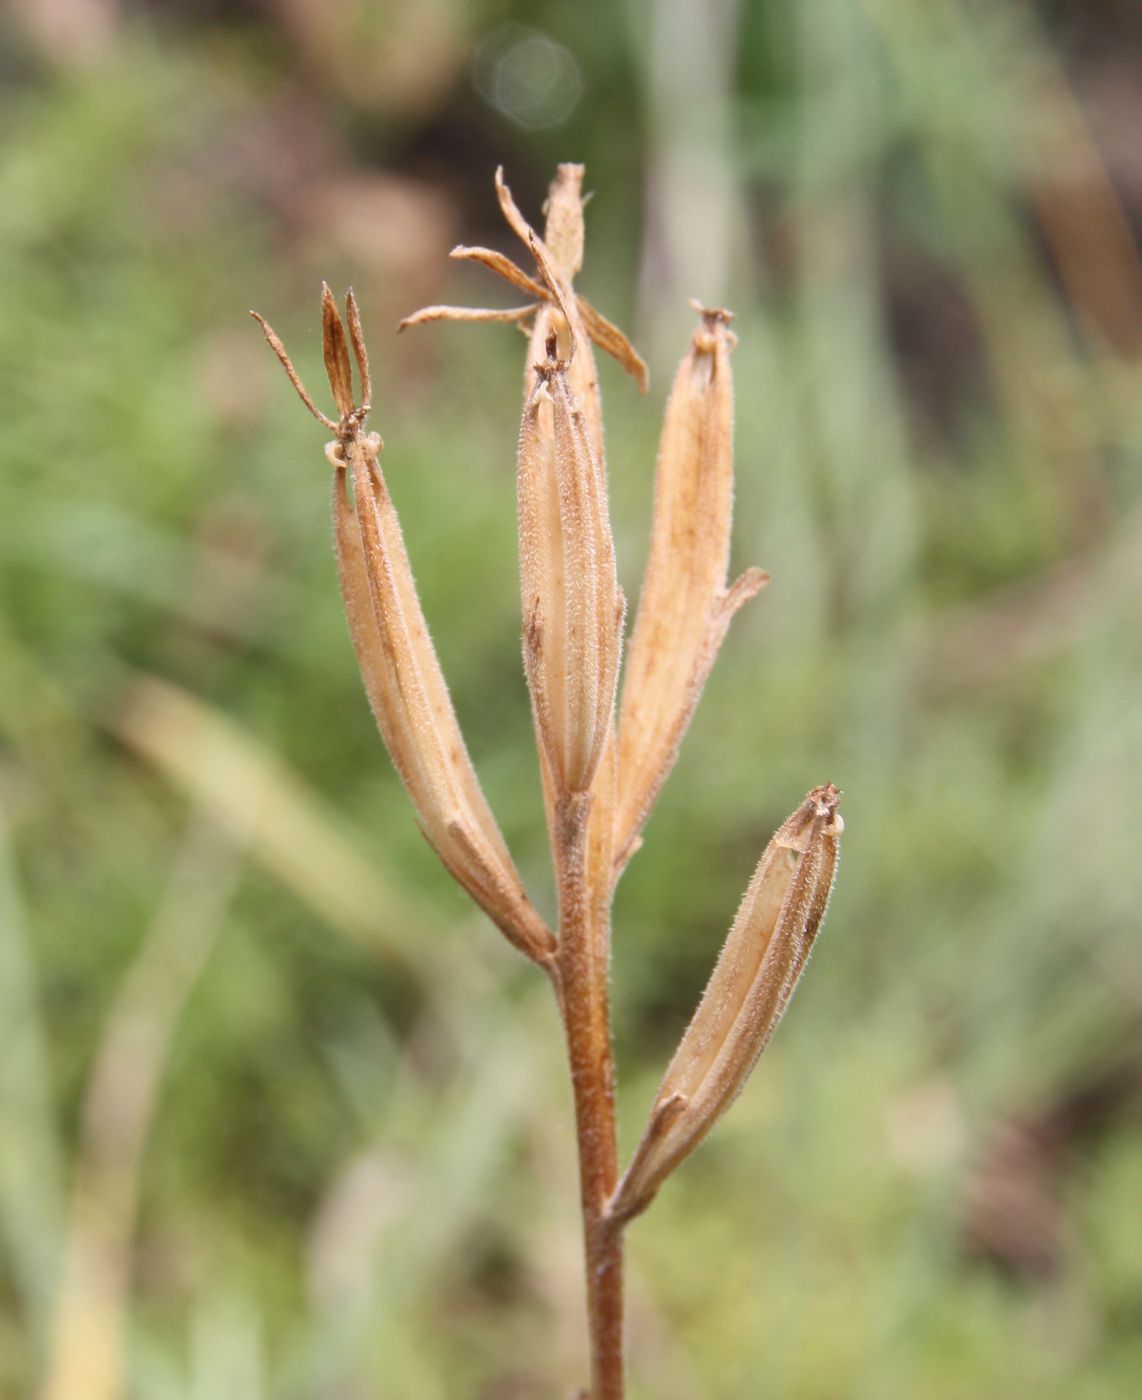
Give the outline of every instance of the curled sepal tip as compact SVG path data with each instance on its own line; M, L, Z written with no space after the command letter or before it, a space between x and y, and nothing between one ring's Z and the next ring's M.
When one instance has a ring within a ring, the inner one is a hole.
M608 1210L616 1222L628 1221L646 1208L669 1173L697 1147L737 1096L773 1033L799 981L824 918L836 870L843 822L838 812L839 790L831 785L813 789L769 842L748 888L704 994L662 1082L641 1141Z

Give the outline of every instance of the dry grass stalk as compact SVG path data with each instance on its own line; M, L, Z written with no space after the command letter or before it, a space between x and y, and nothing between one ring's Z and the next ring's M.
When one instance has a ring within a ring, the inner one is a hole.
M542 238L526 221L497 170L496 189L503 215L535 261L537 277L490 249L461 247L452 256L485 265L530 298L509 311L432 306L402 321L402 327L446 320L530 323L518 465L521 595L524 654L558 895L558 931L550 930L529 901L474 774L423 617L399 525L380 465L381 439L365 429L370 397L369 370L356 302L349 293L345 327L327 287L323 297L323 352L338 419L324 416L307 393L274 332L257 318L309 411L332 431L333 507L339 574L350 630L373 713L426 836L448 869L515 946L543 967L553 984L566 1035L575 1105L584 1228L592 1400L620 1400L624 1393L622 1260L624 1227L648 1205L670 1172L697 1147L742 1087L790 1000L822 922L835 872L841 828L836 787L813 788L765 849L702 1000L667 1072L631 1166L619 1183L608 991L611 906L617 878L640 844L642 828L663 785L733 615L768 579L752 568L727 587L733 483L730 313L698 307L701 323L681 364L666 410L658 461L653 531L617 724L616 699L625 607L617 579L607 500L602 414L592 344L608 351L645 389L646 367L624 336L573 289L585 248L581 165L560 165L549 194ZM350 348L362 387L354 396Z

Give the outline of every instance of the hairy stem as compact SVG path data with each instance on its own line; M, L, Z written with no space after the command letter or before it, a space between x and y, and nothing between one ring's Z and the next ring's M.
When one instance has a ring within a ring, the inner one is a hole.
M606 1216L605 1209L618 1181L613 1065L607 996L607 945L609 940L605 904L591 898L587 860L590 795L576 793L559 802L556 850L559 908L559 941L556 984L568 1049L576 1119L585 1250L587 1310L591 1361L591 1400L622 1400L624 1393L622 1228Z

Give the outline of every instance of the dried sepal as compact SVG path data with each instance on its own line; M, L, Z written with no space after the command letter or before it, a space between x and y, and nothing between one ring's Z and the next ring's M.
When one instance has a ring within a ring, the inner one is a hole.
M364 336L359 307L353 288L349 288L346 298L346 318L355 359L358 367L361 391L361 402L359 412L362 421L372 408L372 386L367 347Z
M599 348L612 357L636 382L640 391L645 394L649 387L649 372L645 363L622 331L601 314L586 298L579 295L576 299L577 307L590 340Z
M449 871L519 949L546 967L550 966L556 939L531 904L481 790L465 746L423 614L398 519L379 464L381 437L364 429L370 381L359 313L351 293L346 314L365 401L353 403L345 330L331 296L323 296L325 364L341 416L326 452L334 469L332 511L339 580L351 636L370 704L393 763L413 804L421 829ZM328 422L313 405L271 329L261 323L304 401L323 422Z
M837 811L841 793L831 785L812 790L769 842L747 890L699 1006L664 1077L642 1139L611 1204L610 1215L617 1221L629 1220L646 1208L669 1173L700 1144L740 1091L778 1024L802 973L823 920L836 869L843 823Z
M619 715L619 806L616 837L616 859L619 872L637 847L642 828L671 769L733 614L769 580L763 571L751 568L727 589L733 495L733 386L730 356L733 343L729 312L701 309L701 321L676 374L666 408L657 461L654 512L650 548L629 652Z
M560 164L548 194L544 238L540 240L515 203L499 166L495 179L497 198L506 221L523 244L531 250L535 242L542 242L550 260L569 287L581 267L585 237L581 188L584 168L574 164ZM541 358L547 337L553 327L550 287L536 281L504 255L491 249L461 246L452 249L452 258L481 262L515 287L536 298L534 305L499 314L488 308L472 312L460 307L432 306L403 318L398 329L444 320L467 321L518 321L536 313L529 364ZM622 332L579 296L575 296L586 334L634 377L643 393L649 383L646 365ZM593 363L587 351L580 353L578 374L585 379L593 373ZM561 345L560 354L567 359L566 345ZM576 392L582 392L582 385L573 380ZM534 386L529 380L527 392Z
M538 308L534 303L510 308L473 308L444 305L435 305L423 308L403 319L398 326L398 332L411 327L441 321L468 322L496 322L517 323L527 320L537 313Z
M531 227L518 208L504 178L504 170L501 164L496 169L494 176L494 186L501 211L510 228L524 244L528 244ZM550 205L553 193L558 200L559 195L555 193L555 186L562 188L570 187L575 178L574 172L578 170L580 183L584 167L560 164L548 200ZM572 275L578 269L570 268Z
M354 410L354 399L348 342L335 299L327 283L322 283L323 355L326 371L332 394L340 416L344 418Z
M550 769L555 800L588 790L611 727L621 642L622 606L601 468L582 409L570 387L567 363L558 357L555 331L549 334L545 360L536 366L537 384L525 403L519 442L518 497L525 667L539 741Z
M548 295L547 288L524 272L505 255L497 251L477 246L458 245L452 249L449 255L454 260L475 261L487 267L512 285L539 300L545 300Z
M625 336L574 291L574 279L581 267L585 243L584 200L582 193L583 165L565 163L558 166L545 206L546 220L542 239L519 212L502 177L502 168L496 171L497 195L508 223L533 255L548 296L540 306L533 326L525 376L525 394L530 394L536 385L536 365L542 362L549 335L556 333L559 356L568 362L571 387L583 410L602 471L604 452L602 408L592 342L614 356L645 392L649 381L645 364Z
M256 310L251 310L249 314L260 326L267 342L278 359L300 399L314 418L330 430L337 431L339 425L319 409L301 380L279 337L267 321Z

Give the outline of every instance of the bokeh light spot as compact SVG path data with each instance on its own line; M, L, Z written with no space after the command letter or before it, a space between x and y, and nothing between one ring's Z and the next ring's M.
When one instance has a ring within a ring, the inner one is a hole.
M533 129L558 126L568 118L582 96L583 80L580 65L571 51L542 32L522 25L510 24L498 27L478 46L473 65L475 86L482 97L500 113L522 126Z

